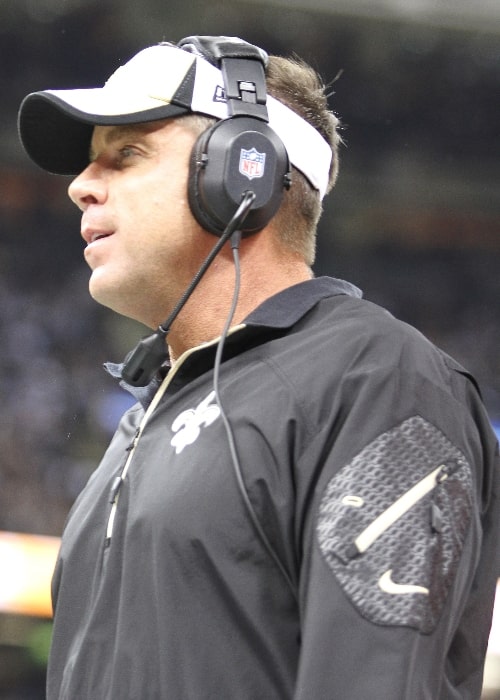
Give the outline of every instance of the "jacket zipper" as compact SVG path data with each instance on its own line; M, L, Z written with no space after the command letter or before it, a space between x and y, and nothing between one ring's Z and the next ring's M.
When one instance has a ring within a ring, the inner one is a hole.
M127 449L129 453L121 474L114 479L110 491L110 498L111 508L107 523L105 538L105 548L109 547L112 537L120 493L141 436L152 414L153 414L165 393L170 383L179 369L187 358L196 352L209 346L215 345L219 342L219 338L216 338L211 341L195 347L188 350L182 354L170 370L155 394L142 419L134 437L131 443ZM232 334L244 328L246 324L241 324L232 327L229 331L228 335Z
M351 558L365 552L396 522L402 517L415 505L449 477L457 465L448 463L443 463L429 473L404 493L376 518L356 537L349 553Z
M129 453L125 464L120 475L116 477L113 481L110 492L110 498L111 508L106 530L105 546L108 547L111 541L118 502L121 488L123 484L126 475L141 433L141 427L139 427L130 446L127 448Z

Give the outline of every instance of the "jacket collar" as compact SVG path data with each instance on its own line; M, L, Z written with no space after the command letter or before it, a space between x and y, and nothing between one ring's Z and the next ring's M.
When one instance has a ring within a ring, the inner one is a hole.
M362 297L362 291L350 283L342 280L328 277L319 277L296 284L270 297L249 314L242 324L242 330L229 337L226 342L227 346L231 346L238 341L246 346L250 346L256 343L256 335L260 339L292 327L322 299L340 295L346 295L358 298ZM154 378L147 387L134 387L129 385L121 379L122 362L118 364L109 362L103 365L109 374L120 381L120 385L145 407L149 404L162 381L170 369L170 365L164 365L158 376Z
M246 326L264 326L279 329L291 328L297 322L322 299L339 295L346 295L361 298L362 291L350 283L343 280L327 277L319 277L296 284L270 297L254 310L243 322Z

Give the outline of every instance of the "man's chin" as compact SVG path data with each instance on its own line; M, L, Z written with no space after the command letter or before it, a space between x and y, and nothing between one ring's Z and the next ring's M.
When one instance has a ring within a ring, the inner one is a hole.
M90 279L89 284L89 292L91 297L94 301L116 313L150 327L152 326L144 320L140 311L137 307L137 303L136 295L129 296L122 290L120 290L118 283L112 284L107 279L105 285L103 279L99 277L95 278L93 273Z
M102 275L94 270L89 281L89 292L92 299L101 305L105 306L119 313L124 313L118 308L123 304L120 301L120 295L118 291L118 285L109 283L109 280L104 280Z

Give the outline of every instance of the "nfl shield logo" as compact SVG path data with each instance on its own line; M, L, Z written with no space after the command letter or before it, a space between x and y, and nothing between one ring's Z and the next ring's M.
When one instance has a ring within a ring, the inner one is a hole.
M239 172L250 180L262 177L264 173L266 153L259 153L254 146L251 150L241 149L239 165Z

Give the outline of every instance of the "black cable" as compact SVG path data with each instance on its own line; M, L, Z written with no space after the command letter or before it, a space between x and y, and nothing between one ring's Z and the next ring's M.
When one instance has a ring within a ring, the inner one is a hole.
M252 191L247 191L243 193L242 200L235 214L227 226L219 240L213 248L203 263L179 301L164 324L160 324L159 329L165 336L169 331L171 325L187 301L213 261L225 244L234 233L238 233L241 225L248 214L255 199L255 193Z
M166 342L166 338L172 324L215 258L235 231L239 231L250 210L256 196L253 191L245 191L242 196L242 200L237 210L221 236L205 260L167 319L153 334L142 339L126 358L122 370L122 378L129 384L137 387L146 386L168 357L168 350Z
M233 431L230 422L224 409L220 394L220 372L224 346L236 309L239 297L241 277L239 251L239 245L241 238L241 231L236 231L231 238L231 242L235 271L235 280L233 296L231 306L217 346L214 367L213 389L225 429L233 467L239 490L253 525L261 541L281 572L295 599L297 600L297 595L290 577L286 569L265 533L251 502L245 485Z

